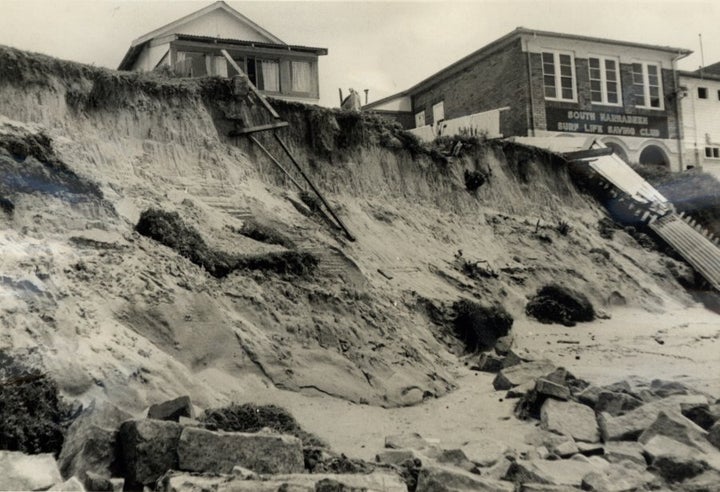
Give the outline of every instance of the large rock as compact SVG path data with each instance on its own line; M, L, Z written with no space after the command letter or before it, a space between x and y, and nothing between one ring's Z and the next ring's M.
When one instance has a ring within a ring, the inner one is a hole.
M652 484L656 479L651 473L647 472L645 467L631 462L625 462L623 463L610 465L601 471L591 472L583 477L581 486L583 490L591 491L612 492L626 492L640 490L645 490L645 486Z
M120 423L130 418L129 414L106 402L97 404L93 402L73 423L68 430L58 460L61 473L65 478L77 476L87 489L100 490L95 482L88 480L88 472L107 479L119 473L117 430Z
M613 416L617 416L622 415L638 407L643 405L643 401L626 393L603 390L598 395L598 399L594 408L598 412L606 412Z
M715 447L720 450L720 421L718 421L709 429L707 437L708 441Z
M132 420L124 422L119 429L119 436L121 458L126 480L126 487L131 488L151 484L169 470L178 468L178 444L183 428L178 423L158 420L147 419L143 420Z
M668 437L674 440L703 451L707 451L707 432L682 415L681 413L671 410L666 410L660 412L654 422L639 436L638 441L643 444L647 442L653 437L660 435Z
M655 435L643 444L644 451L651 465L658 470L662 477L671 482L684 480L697 475L708 469L709 465L707 459L712 457L691 446L674 440L664 435ZM716 463L715 469L719 468Z
M177 449L180 470L199 472L229 473L234 466L238 465L259 473L298 473L304 471L304 461L301 440L293 436L270 433L215 432L199 428L186 427L182 432Z
M682 488L684 491L699 492L720 492L720 472L713 470L708 470L691 479L687 480L682 483Z
M547 399L541 409L541 428L560 434L566 434L572 436L576 441L597 442L600 440L600 434L595 414L593 410L588 406L573 402L560 401L553 399Z
M399 466L408 461L417 460L421 461L426 457L413 449L386 449L376 454L375 461L382 464L387 464Z
M8 451L0 451L0 490L34 491L41 490L46 490L55 485L63 482L58 466L52 454L28 455L20 452Z
M180 417L193 418L195 417L193 407L189 396L183 396L167 401L162 403L153 405L148 409L148 418L153 419L174 421L178 422Z
M681 411L681 403L707 403L707 398L701 395L676 395L647 403L621 416L615 417L607 413L600 413L598 420L603 441L636 440L642 432L654 422L661 411L668 410Z
M720 405L716 404L710 405L701 405L681 404L681 410L683 415L705 430L709 430L716 421L720 420Z
M242 477L230 475L197 475L180 472L170 472L159 481L158 492L182 492L208 490L219 492L276 492L281 490L291 492L313 492L327 490L350 492L358 491L369 492L407 492L407 487L400 477L396 474L383 471L375 471L368 474L298 474L260 475L252 479L246 479Z
M407 433L403 434L399 434L385 437L385 448L394 449L414 449L418 450L432 446L432 444L426 440L418 433Z
M55 485L47 490L50 492L85 492L85 488L77 477L71 477L71 478L61 483Z
M538 360L519 364L514 366L502 369L496 376L492 384L496 390L506 390L528 383L534 384L535 380L548 374L554 371L555 366L550 360Z
M416 492L465 492L476 491L480 492L484 491L491 492L511 492L515 489L512 483L491 479L481 478L480 476L460 470L448 467L433 465L422 467L419 472Z
M594 457L581 460L574 459L564 460L519 460L512 463L504 479L519 483L534 483L576 487L580 487L584 477L593 472L598 472L611 465L600 458Z
M538 378L536 382L534 390L539 395L543 397L550 397L562 400L568 400L570 397L570 389L563 384L557 383L545 378Z
M612 463L616 463L624 461L629 461L641 465L645 465L646 461L643 452L643 448L641 444L633 441L613 441L605 444L604 455L605 459Z
M489 438L484 437L480 437L464 444L461 448L469 460L478 466L483 467L491 467L504 458L504 455L510 451L510 448L503 442Z

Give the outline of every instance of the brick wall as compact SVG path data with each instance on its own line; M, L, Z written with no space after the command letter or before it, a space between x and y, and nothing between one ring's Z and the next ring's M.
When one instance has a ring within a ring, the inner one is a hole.
M663 111L636 108L633 103L635 87L633 83L631 64L620 64L620 77L623 106L617 106L593 105L591 101L589 73L589 63L587 59L575 58L577 93L577 103L570 102L544 101L544 93L541 54L531 53L532 90L534 101L533 116L535 129L546 130L545 107L590 111L600 111L610 113L619 113L655 117L666 117L668 124L668 138L673 139L678 138L678 122L676 106L674 97L675 85L672 70L662 69L662 82L664 94L664 107Z
M413 114L424 110L426 124L433 124L432 105L444 101L445 118L450 119L507 106L512 109L501 113L500 130L504 135L527 135L529 99L527 67L527 60L521 49L520 39L482 57L463 70L416 93L412 98Z

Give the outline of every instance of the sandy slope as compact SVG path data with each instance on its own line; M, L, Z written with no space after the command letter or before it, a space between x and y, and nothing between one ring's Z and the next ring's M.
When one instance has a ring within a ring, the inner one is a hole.
M455 444L472 431L522 443L522 434L509 415L511 402L498 400L488 376L467 372L449 330L432 322L425 306L444 309L460 298L504 305L515 316L517 344L601 383L636 373L646 377L679 377L717 393L711 369L718 368L716 319L695 306L674 277L681 264L641 246L623 230L606 240L597 233L600 208L575 190L564 171L537 160L520 165L492 149L440 167L428 159L412 159L408 153L370 145L339 153L330 160L314 155L303 141L292 141L300 157L315 159L308 168L359 240L351 244L317 218L303 216L292 203L298 196L253 148L225 137L226 126L216 107L198 94L167 87L149 94L131 87L120 105L73 107L77 91L89 90L93 81L50 72L31 84L0 84L0 138L48 133L58 156L80 177L98 183L105 196L72 201L70 191L52 195L39 189L10 196L16 205L14 217L0 217L0 324L0 347L42 367L56 378L66 395L84 402L106 399L134 413L165 399L188 393L201 408L236 401L276 401L291 409L305 426L354 455L369 456L378 449L385 434L408 429ZM219 281L174 252L132 231L141 210L153 205L178 212L214 247L241 254L279 249L234 233L250 216L272 226L321 258L319 270L312 278L291 279L261 272L240 273ZM540 326L524 317L526 298L547 282L559 282L582 291L613 318L574 328ZM476 166L493 169L492 179L475 194L465 191L462 170ZM474 280L463 274L454 255L462 249L464 260L481 262L498 276ZM569 235L561 235L555 227L561 219L573 227ZM16 169L21 163L4 154L3 169ZM611 296L628 304L622 309L607 305ZM422 405L388 410L379 407L418 404ZM560 338L581 343L559 345Z

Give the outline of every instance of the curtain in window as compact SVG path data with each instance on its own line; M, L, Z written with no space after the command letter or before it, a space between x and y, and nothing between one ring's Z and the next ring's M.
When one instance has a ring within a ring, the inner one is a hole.
M302 61L298 62L294 61L291 63L292 81L292 90L295 92L304 92L306 93L311 92L311 76L310 63Z
M277 61L269 60L257 60L258 70L258 88L262 90L273 92L280 92L279 73L279 64Z

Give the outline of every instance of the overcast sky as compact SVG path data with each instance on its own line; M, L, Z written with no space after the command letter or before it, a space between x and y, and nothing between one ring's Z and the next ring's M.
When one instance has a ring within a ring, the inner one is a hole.
M329 54L320 60L321 105L338 105L338 88L369 89L371 102L404 89L519 26L537 29L686 48L696 52L679 63L680 69L695 70L701 63L698 33L702 33L705 65L720 61L720 4L717 0L681 1L529 0L450 2L431 1L425 2L245 2L229 0L230 5L288 43L329 48ZM0 0L0 44L111 68L116 68L133 39L209 4L214 0Z

